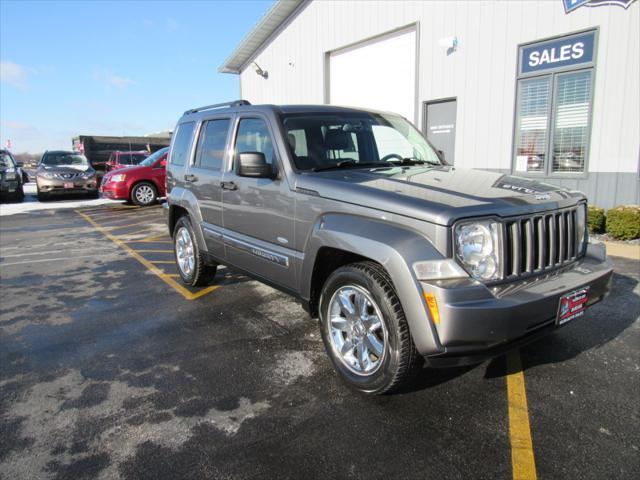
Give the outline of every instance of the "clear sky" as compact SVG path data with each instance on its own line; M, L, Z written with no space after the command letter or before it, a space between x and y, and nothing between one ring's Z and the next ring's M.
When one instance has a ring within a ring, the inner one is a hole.
M46 149L71 148L71 137L78 134L137 135L172 129L182 112L188 108L239 98L239 81L237 75L217 74L217 69L242 39L272 5L273 0L203 1L14 1L0 0L0 148L4 148L7 139L11 139L12 151L38 153Z

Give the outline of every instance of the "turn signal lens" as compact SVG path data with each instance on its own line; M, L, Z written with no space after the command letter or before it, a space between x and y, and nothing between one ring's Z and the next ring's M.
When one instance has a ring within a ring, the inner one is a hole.
M438 325L440 323L440 319L438 307L436 299L434 295L430 293L424 292L424 296L431 318L434 324Z

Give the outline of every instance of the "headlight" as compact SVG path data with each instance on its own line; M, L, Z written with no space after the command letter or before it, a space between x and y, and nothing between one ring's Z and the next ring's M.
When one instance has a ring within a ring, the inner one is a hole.
M123 174L116 174L118 175L114 175L109 179L113 182L123 182L125 179L125 175Z
M493 220L459 224L455 229L455 254L458 259L474 278L485 281L501 279L501 225Z
M584 244L586 239L586 204L580 204L576 212L576 224L578 239L578 252L582 253L584 248Z
M39 176L43 178L50 179L56 178L56 174L51 172L41 172L36 174Z
M89 179L94 177L95 173L96 172L85 172L81 174L81 177L85 179Z

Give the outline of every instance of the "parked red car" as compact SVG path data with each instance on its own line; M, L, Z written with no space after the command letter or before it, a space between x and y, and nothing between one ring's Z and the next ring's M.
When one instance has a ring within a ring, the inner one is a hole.
M107 172L113 170L128 167L134 165L138 165L146 159L149 155L148 151L141 150L143 151L114 151L110 156L105 166Z
M138 165L119 169L106 173L102 180L100 191L104 198L127 200L137 205L143 206L152 205L158 198L166 195L165 185L166 175L166 165L169 148L165 147L151 155Z

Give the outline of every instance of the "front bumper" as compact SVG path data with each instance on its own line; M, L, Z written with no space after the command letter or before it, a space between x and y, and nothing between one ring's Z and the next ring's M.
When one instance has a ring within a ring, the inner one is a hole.
M17 191L20 186L20 182L16 179L15 180L9 179L2 179L0 182L0 194L4 194L13 193Z
M105 198L121 200L125 200L129 198L129 190L125 183L119 182L109 182L103 183L100 187L100 192Z
M93 178L87 179L80 179L78 178L65 180L59 179L48 179L40 177L36 178L37 187L39 192L49 194L94 193L98 190L97 179L95 176Z
M511 348L527 343L556 328L556 322L560 298L566 294L583 287L589 286L588 307L604 298L609 291L613 270L605 255L604 245L589 245L586 256L573 264L549 274L500 286L488 287L472 280L443 282L439 284L423 284L423 290L436 295L440 316L440 323L435 327L444 352L427 358L433 364L457 365L479 361L498 355Z

